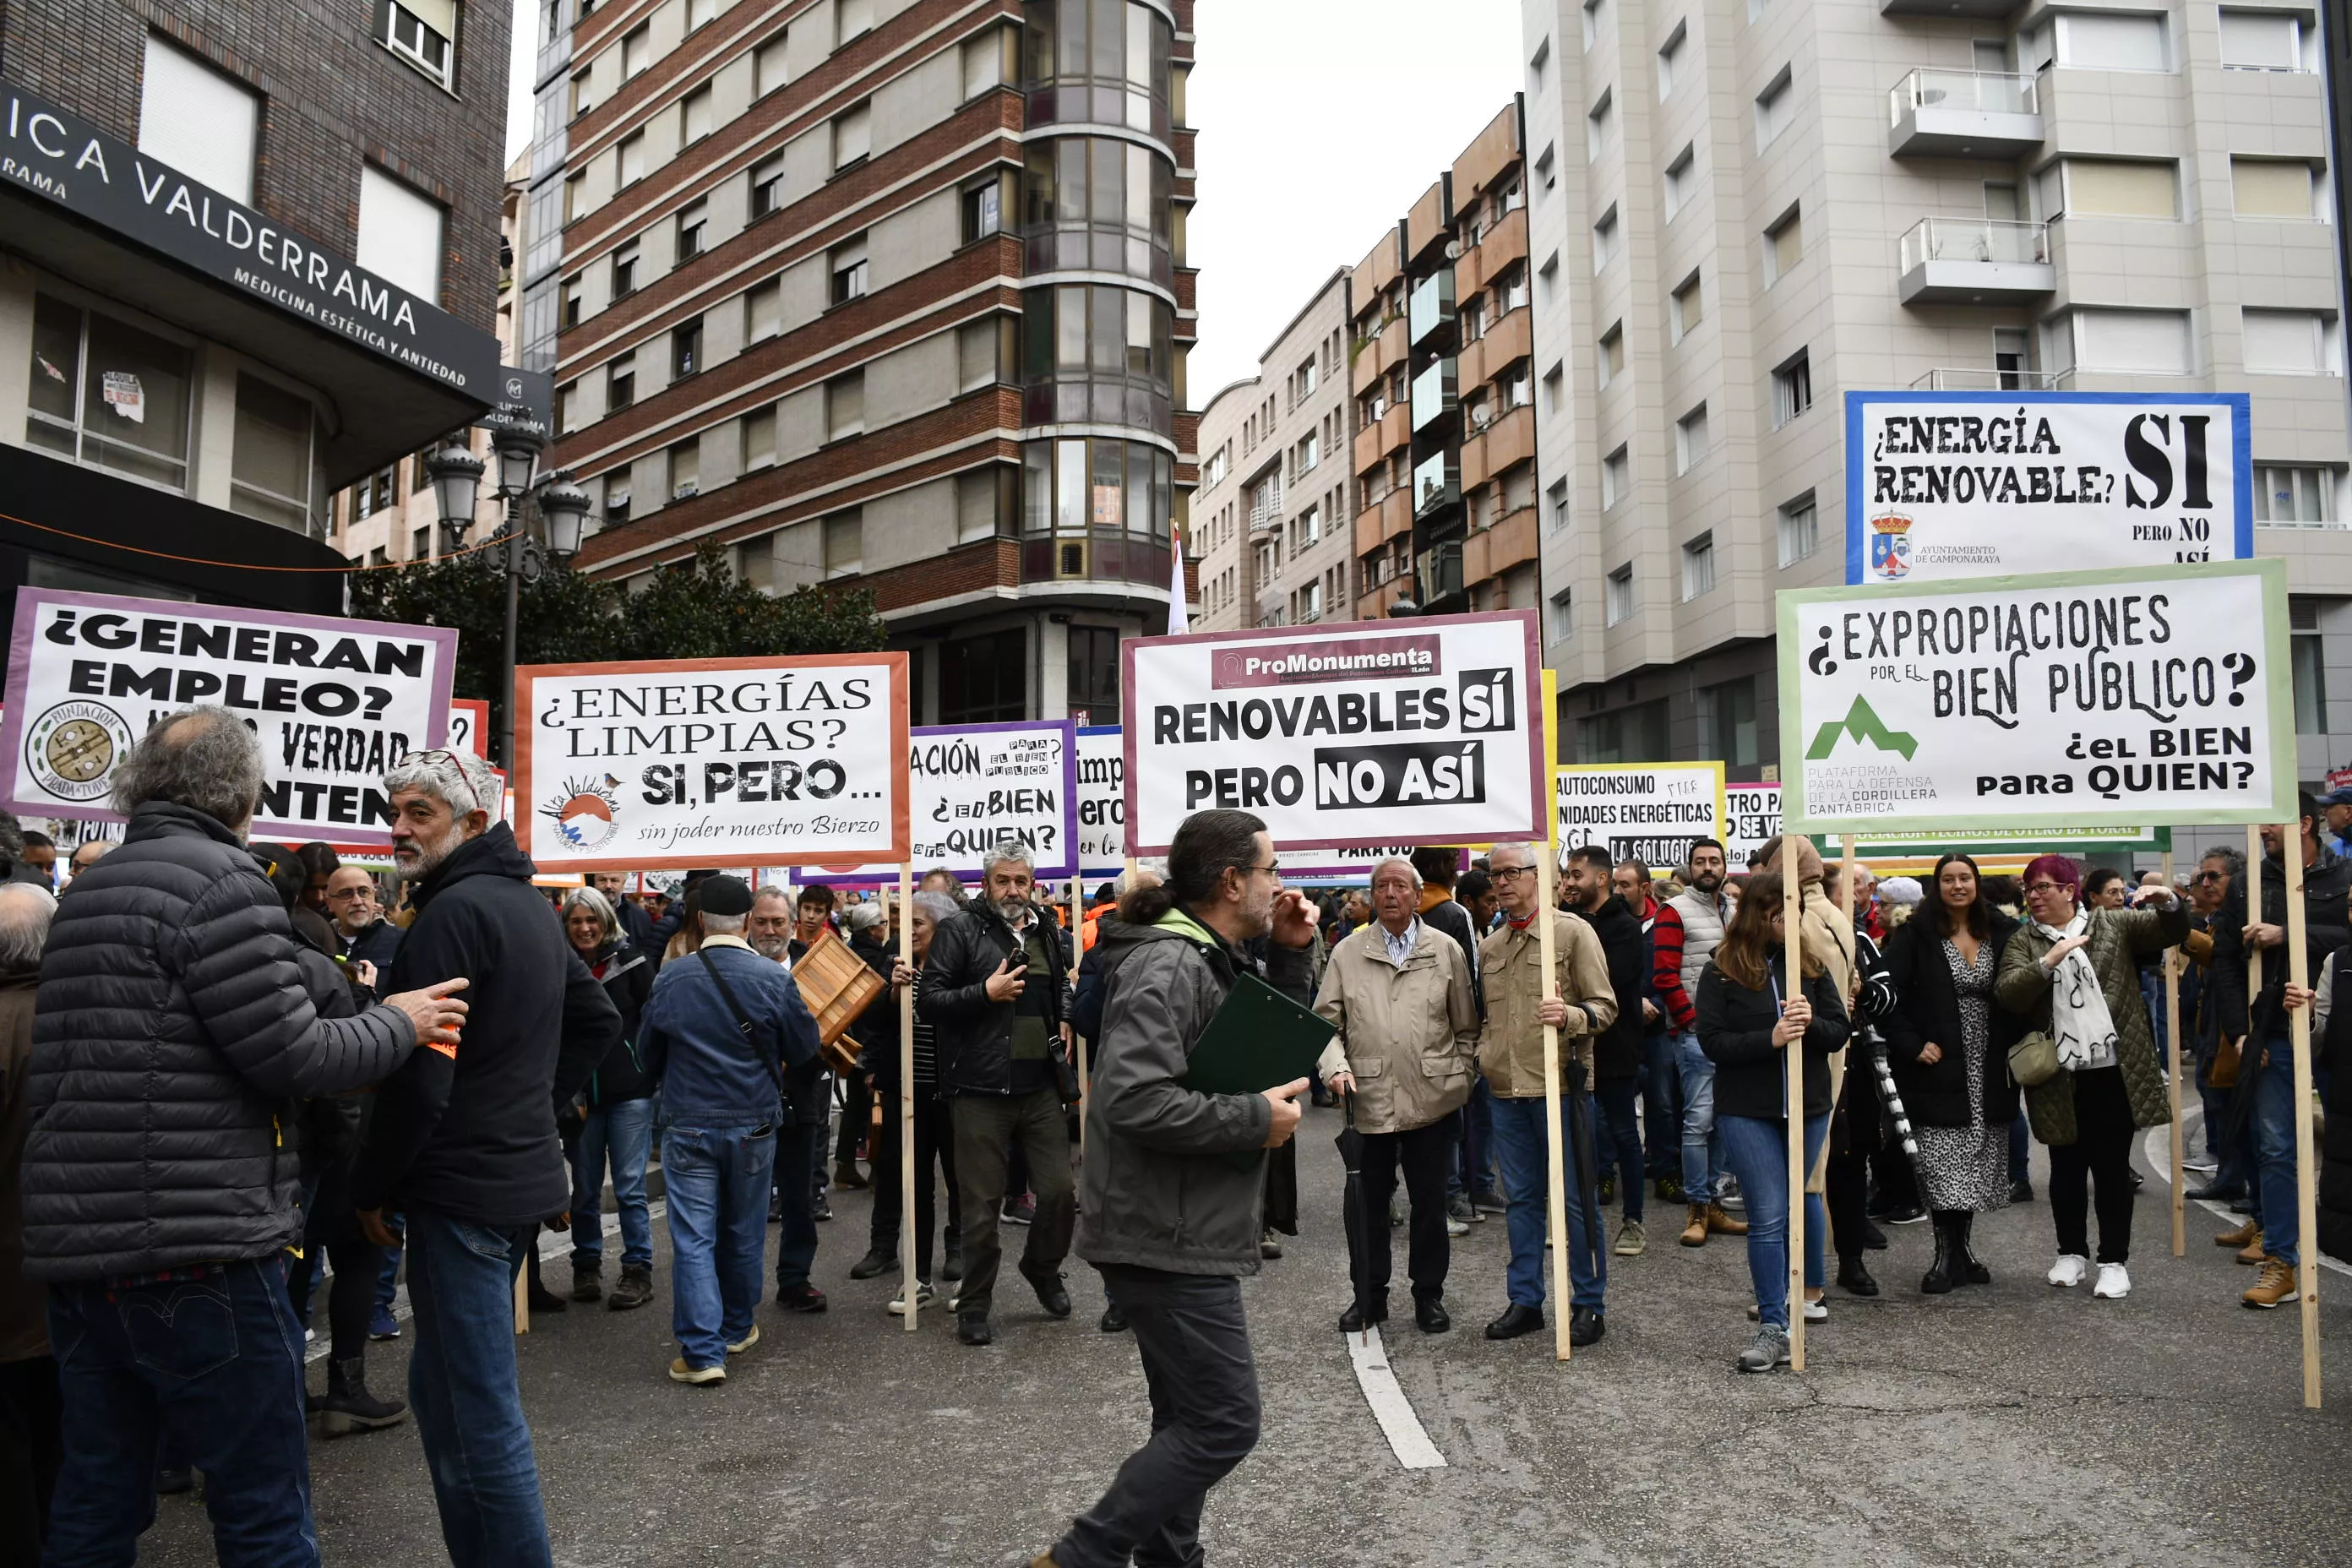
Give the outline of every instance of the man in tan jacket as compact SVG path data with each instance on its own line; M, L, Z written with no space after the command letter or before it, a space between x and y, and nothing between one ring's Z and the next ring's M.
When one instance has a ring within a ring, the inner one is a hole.
M1485 1331L1489 1339L1507 1340L1543 1328L1549 1166L1543 1026L1557 1027L1562 1057L1559 1081L1570 1091L1590 1082L1592 1038L1615 1022L1618 1007L1600 939L1589 923L1563 911L1541 910L1536 847L1508 842L1493 847L1487 864L1507 920L1481 942L1487 1014L1478 1058L1493 1093L1494 1142L1507 1197L1508 1307ZM1582 1189L1571 1166L1565 1202L1572 1291L1570 1344L1587 1346L1603 1336L1606 1247L1599 1236L1588 1236ZM1563 1094L1562 1118L1575 1117L1588 1146L1593 1137L1590 1095L1573 1091ZM1541 964L1538 917L1552 921L1554 985L1547 986Z
M1355 1126L1365 1135L1360 1176L1364 1225L1361 1297L1340 1319L1344 1332L1385 1321L1391 1252L1385 1218L1401 1167L1411 1206L1408 1266L1419 1328L1433 1334L1452 1326L1442 1300L1451 1248L1445 1226L1446 1179L1452 1162L1456 1111L1467 1100L1475 1062L1479 1015L1468 958L1457 943L1417 916L1421 879L1409 860L1391 858L1375 868L1371 886L1375 921L1343 939L1331 952L1314 1008L1339 1030L1318 1064L1318 1076L1333 1091L1353 1092Z

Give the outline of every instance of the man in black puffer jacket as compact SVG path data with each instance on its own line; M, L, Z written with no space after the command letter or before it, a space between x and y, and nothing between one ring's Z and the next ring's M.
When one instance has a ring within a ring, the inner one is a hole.
M205 1473L216 1536L252 1560L306 1565L319 1561L310 1512L302 1396L302 1331L289 1305L283 1256L300 1233L299 1154L289 1137L296 1101L375 1082L399 1066L416 1042L450 1047L465 1005L440 1000L454 985L399 995L352 1018L321 1019L301 984L285 909L241 843L265 779L262 750L243 722L223 709L197 708L159 723L116 765L113 804L130 818L123 845L78 877L54 923L37 995L22 1192L27 1276L50 1283L50 1336L59 1352L66 1459L51 1515L49 1550L58 1563L128 1561L154 1510L153 1479L160 1436Z
M417 1337L410 1363L409 1399L425 1450L449 1552L457 1568L530 1568L551 1561L530 1437L520 1406L511 1320L511 1288L542 1222L567 1210L572 1187L556 1129L555 1107L569 1100L622 1036L618 1010L569 944L555 911L530 882L534 868L505 823L489 821L496 782L486 763L470 754L438 749L414 754L384 777L394 816L394 859L418 912L393 963L394 990L463 972L473 977L467 1046L456 1058L421 1051L384 1085L352 1185L362 1226L381 1245L395 1244L380 1219L385 1205L404 1210L410 1291Z

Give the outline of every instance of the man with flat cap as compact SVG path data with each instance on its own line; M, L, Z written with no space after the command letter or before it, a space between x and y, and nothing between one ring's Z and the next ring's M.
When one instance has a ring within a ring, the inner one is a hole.
M793 1116L791 1099L815 1092L810 1068L819 1058L819 1032L787 970L753 951L743 938L754 895L741 879L716 874L699 884L698 900L704 936L698 952L663 966L641 1014L638 1042L661 1095L661 1144L673 1253L673 1322L681 1354L669 1367L673 1380L696 1385L724 1382L726 1356L747 1351L759 1338L752 1316L762 1292L765 1226L780 1118Z

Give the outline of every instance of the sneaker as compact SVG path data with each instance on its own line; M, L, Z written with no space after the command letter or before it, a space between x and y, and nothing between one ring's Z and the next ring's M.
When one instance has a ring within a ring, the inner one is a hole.
M805 1313L824 1312L828 1303L823 1290L805 1281L794 1285L779 1285L775 1298L777 1304L795 1311Z
M919 1281L916 1296L918 1310L931 1307L937 1300L936 1292L930 1281ZM907 1311L907 1304L903 1294L887 1302L887 1310L889 1314L895 1316L905 1316Z
M2082 1255L2064 1254L2060 1256L2047 1276L2048 1282L2054 1287L2070 1289L2081 1285L2089 1274L2089 1259Z
M1642 1256L1646 1249L1646 1238L1643 1223L1637 1220L1624 1220L1622 1225L1612 1251L1616 1257L1629 1258Z
M755 1323L748 1331L745 1338L740 1341L727 1343L725 1348L728 1354L732 1355L742 1353L754 1346L759 1341L761 1332Z
M1007 1224L1027 1226L1033 1224L1035 1216L1035 1203L1033 1195L1024 1194L1017 1199L1007 1199L1003 1205L1000 1215L1001 1222Z
M2093 1290L2095 1299L2122 1299L2129 1295L2130 1282L2126 1268L2123 1264L2103 1262L2099 1265L2097 1279Z
M1471 1227L1466 1221L1455 1218L1449 1215L1444 1221L1445 1231L1449 1237L1457 1237L1465 1236Z
M1670 1204L1679 1204L1686 1202L1685 1190L1677 1175L1660 1176L1654 1184L1654 1194L1659 1202Z
M848 1276L852 1280L862 1280L877 1278L897 1267L898 1260L894 1251L877 1247L872 1248L849 1269Z
M369 1338L377 1341L387 1341L398 1339L403 1331L391 1308L387 1306L377 1309L373 1316L369 1330Z
M696 1385L702 1385L724 1383L727 1373L723 1363L701 1367L693 1367L681 1358L673 1360L669 1369L669 1376L675 1382Z
M2242 1303L2252 1310L2273 1310L2297 1295L2297 1278L2295 1267L2273 1256L2265 1259L2256 1284L2242 1295Z
M1927 1210L1916 1204L1895 1208L1880 1217L1887 1224L1904 1226L1924 1223L1928 1217Z
M1507 1213L1507 1202L1501 1194L1490 1190L1472 1195L1471 1204L1475 1212L1489 1215L1504 1215Z
M1598 1185L1597 1205L1604 1208L1614 1204L1616 1195L1616 1177L1612 1174L1601 1176Z
M811 1216L812 1220L817 1222L829 1222L835 1218L825 1196L820 1195L814 1201Z
M569 1298L575 1302L593 1302L603 1299L604 1292L601 1281L601 1257L586 1258L575 1252L573 1258L572 1283Z
M959 1237L950 1237L945 1245L940 1276L944 1280L953 1281L961 1279L963 1271L961 1243Z
M1826 1322L1830 1317L1825 1300L1808 1298L1803 1304L1803 1321L1809 1323ZM1747 1308L1747 1316L1749 1321L1760 1321L1760 1311L1758 1306L1752 1303Z
M619 1282L607 1299L608 1309L614 1310L630 1310L646 1304L652 1298L654 1287L650 1265L623 1265Z
M1753 1373L1766 1373L1778 1366L1790 1364L1791 1357L1789 1335L1780 1327L1767 1325L1759 1327L1750 1345L1738 1357L1736 1363L1740 1372Z
M305 1341L306 1344L316 1342L317 1334L314 1329L305 1329Z
M2011 1203L2023 1203L2034 1201L2034 1190L2030 1180L2021 1179L2010 1184L2008 1197Z
M1282 1258L1283 1247L1275 1232L1269 1228L1263 1232L1259 1245L1260 1258L1270 1260Z
M1744 1211L1744 1194L1738 1179L1727 1170L1718 1176L1717 1200L1718 1206Z
M1446 1212L1449 1218L1467 1224L1481 1221L1483 1216L1477 1215L1465 1194L1456 1193L1450 1196L1447 1202Z
M1407 1211L1405 1194L1401 1191L1391 1195L1389 1207L1389 1223L1392 1228L1405 1225Z

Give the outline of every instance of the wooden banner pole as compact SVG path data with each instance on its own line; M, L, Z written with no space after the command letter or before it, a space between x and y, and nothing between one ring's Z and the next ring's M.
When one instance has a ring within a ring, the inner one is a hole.
M529 1270L527 1266L516 1277L513 1295L514 1331L518 1336L530 1332L530 1312L527 1284ZM535 1235L530 1245L536 1246Z
M2292 1113L2294 1119L2299 1256L2296 1273L2300 1303L2305 1405L2319 1409L2322 1397L2318 1312L2318 1248L2315 1224L2315 1152L2313 1135L2314 1083L2311 1053L2311 1009L2304 1006L2289 1013L2293 1062ZM2309 987L2302 836L2300 822L2291 817L2282 835L2285 866L2286 955L2288 979L2298 987Z
M1791 1370L1801 1373L1805 1369L1804 1275L1807 1171L1804 1160L1803 1061L1805 1042L1801 1038L1784 1047L1784 1096L1787 1108L1788 1263L1788 1310ZM1791 1001L1803 994L1801 944L1801 888L1797 876L1798 859L1792 838L1784 833L1781 856L1784 933L1784 994Z
M1078 1151L1082 1163L1085 1154L1089 1081L1088 1040L1074 1029L1072 1039L1079 1097L1078 1100L1079 1128ZM1078 966L1083 963L1083 879L1074 868L1070 887L1070 911L1071 971L1074 985Z
M2264 855L2258 825L2246 827L2246 921L2259 924L2262 921L2262 869ZM2263 987L2263 960L2261 948L2249 944L2246 949L2248 968L2248 997L2259 996ZM2256 1048L2255 1042L2251 1037L2241 1041L2242 1056ZM2250 1061L2241 1066L2242 1074L2254 1065Z
M1841 871L1841 908L1850 926L1856 921L1856 835L1843 835Z
M900 1256L905 1331L917 1330L919 1299L915 1260L919 1247L927 1249L929 1237L917 1236L916 1182L917 1178L913 989L911 984L899 990L899 1031L901 1224ZM898 942L899 958L911 968L914 963L912 935L912 872L909 865L901 865L898 879ZM930 1173L927 1163L921 1175L927 1183Z
M1562 1073L1559 1057L1560 1038L1557 1026L1542 1026L1548 1159L1548 1230L1551 1239L1550 1264L1556 1360L1564 1363L1571 1360L1570 1328L1571 1312L1565 1182L1566 1167L1562 1105ZM1555 879L1558 840L1556 836L1538 850L1538 907L1537 921L1542 997L1548 1000L1558 995L1554 931ZM1382 1216L1372 1216L1369 1223L1381 1223Z
M2168 1089L2170 1123L2170 1200L2172 1256L2179 1258L2186 1254L2182 1103L2183 1054L2179 984L2182 949L2168 948L2161 960L2168 1060ZM2173 882L2174 854L2168 848L2163 852L2161 873L2165 886L2177 899L2180 896Z

